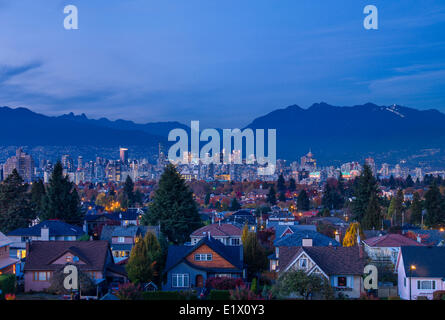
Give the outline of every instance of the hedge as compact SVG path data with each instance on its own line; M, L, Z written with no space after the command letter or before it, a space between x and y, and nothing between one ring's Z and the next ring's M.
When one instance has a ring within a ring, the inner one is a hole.
M434 292L433 293L433 300L444 300L445 298L445 291L443 290L438 290Z
M209 299L212 300L230 300L230 294L229 290L211 290L209 295Z
M197 296L194 294L182 292L172 291L155 291L153 292L143 292L142 295L143 300L197 300Z
M4 298L5 294L11 293L15 293L16 285L16 276L13 274L7 274L3 275L0 275L0 289L2 292L2 294L0 294L0 298Z

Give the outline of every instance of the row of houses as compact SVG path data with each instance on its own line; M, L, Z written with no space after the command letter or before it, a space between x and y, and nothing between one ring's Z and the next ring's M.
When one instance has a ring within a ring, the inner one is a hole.
M365 264L390 265L396 278L397 293L403 299L416 299L421 296L431 299L434 291L445 289L445 271L442 267L445 257L445 248L439 236L425 237L426 230L411 231L412 236L374 231L367 233L373 236L361 241L355 247L342 247L339 234L332 238L318 232L315 224L301 225L296 221L267 220L267 228L273 230L273 252L269 257L269 271L278 275L293 270L303 270L309 274L316 274L326 278L337 294L357 299L364 293L363 276ZM136 217L136 224L126 224L122 218L118 224L108 224L103 221L98 240L80 241L86 234L87 228L80 228L55 220L47 220L29 228L17 229L6 235L0 234L0 273L13 273L24 276L25 291L41 291L47 289L54 273L67 263L79 264L81 270L89 274L99 287L105 284L127 282L125 264L137 238L151 232L160 237L160 226L141 226ZM194 231L190 236L190 242L180 245L169 245L162 290L182 290L203 288L207 280L214 277L246 278L246 266L243 255L242 228L246 223L251 231L258 231L248 223L256 220L250 211L241 211L232 219L223 219Z

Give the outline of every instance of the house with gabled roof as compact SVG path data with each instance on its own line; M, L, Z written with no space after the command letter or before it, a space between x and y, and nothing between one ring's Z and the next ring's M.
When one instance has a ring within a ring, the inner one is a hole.
M190 236L191 240L191 244L196 244L202 239L206 237L210 234L214 238L221 241L225 245L242 245L241 239L242 233L242 229L234 225L230 224L217 223L215 224L211 224L200 228L194 231Z
M243 246L235 246L225 245L220 241L208 235L207 237L203 238L197 243L193 245L189 244L185 245L173 245L169 246L166 266L163 273L166 274L166 280L163 284L163 290L170 290L181 291L193 288L201 288L205 286L205 283L208 278L217 277L245 278L245 272L243 256Z
M43 291L49 288L51 283L50 281L54 273L59 271L68 264L74 264L82 271L86 273L98 284L110 279L112 282L119 278L122 282L126 282L126 275L124 270L120 267L115 266L110 251L108 241L57 241L53 242L45 241L34 241L27 244L27 259L24 270L25 288L25 292L34 291L38 292Z
M130 253L136 242L139 237L143 238L147 232L152 232L159 240L160 234L160 226L138 226L134 225L124 226L113 226L105 225L102 229L101 236L100 240L104 240L109 242L115 264L129 258Z
M364 271L365 261L363 250L357 246L353 247L335 247L331 246L317 247L309 247L284 247L280 250L278 266L276 272L283 273L292 270L303 270L308 274L313 274L318 275L327 279L333 288L336 295L342 294L350 298L359 298L364 291L363 280L362 276Z
M18 228L8 233L8 237L12 240L11 249L11 255L22 259L26 257L26 242L37 240L44 241L76 241L85 234L84 230L80 227L68 224L62 221L53 219L55 220L46 220L27 228Z
M277 271L279 264L279 258L282 248L292 247L297 248L297 247L328 246L334 247L341 246L339 242L331 238L316 231L309 229L294 229L290 232L286 233L286 231L291 229L284 229L285 234L278 238L278 233L274 242L275 252L269 256L270 271Z
M405 246L422 246L424 245L414 240L402 235L398 234L387 234L367 239L362 241L364 245L364 249L367 254L372 261L384 263L391 263L395 266L400 248L400 247Z
M399 251L396 265L396 269L398 278L398 293L400 297L405 300L417 300L418 297L426 297L433 300L433 293L437 290L445 290L445 247L429 246L402 246Z

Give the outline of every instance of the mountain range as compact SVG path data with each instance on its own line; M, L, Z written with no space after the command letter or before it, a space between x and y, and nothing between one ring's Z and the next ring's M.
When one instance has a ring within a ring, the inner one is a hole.
M433 109L429 110L419 110L398 105L380 106L371 103L345 107L333 106L323 102L314 104L306 109L294 105L273 111L252 121L246 128L259 129L277 129L277 157L290 160L298 159L310 149L323 164L362 159L367 156L372 156L382 161L390 161L394 159L428 157L432 155L445 161L441 149L445 142L445 114ZM156 122L141 124L126 120L90 119L85 115L75 115L71 113L59 116L48 116L36 113L26 108L0 107L0 146L67 146L133 146L156 147L160 143L168 147L167 135L169 131L175 128L182 128L189 131L187 126L178 122Z

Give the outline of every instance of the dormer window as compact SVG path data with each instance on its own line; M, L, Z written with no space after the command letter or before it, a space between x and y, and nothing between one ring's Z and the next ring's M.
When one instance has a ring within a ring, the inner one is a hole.
M212 254L195 254L195 261L212 261Z

